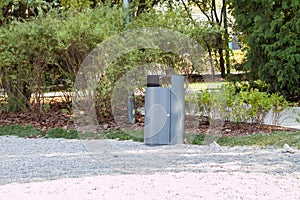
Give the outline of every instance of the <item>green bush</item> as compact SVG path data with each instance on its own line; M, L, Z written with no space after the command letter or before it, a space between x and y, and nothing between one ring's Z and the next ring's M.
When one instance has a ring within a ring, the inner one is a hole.
M247 59L244 70L250 72L251 77L254 79L260 79L269 84L269 90L272 92L279 92L288 99L300 99L300 42L299 36L300 34L300 4L298 0L280 1L271 0L257 1L240 0L238 1L232 1L232 7L236 22L236 27L238 32L242 32L247 45Z
M278 121L282 111L290 106L290 104L283 96L278 93L272 94L271 95L265 92L262 92L257 89L248 89L251 87L245 87L243 86L237 90L236 85L230 84L224 84L219 90L215 91L211 91L207 89L198 93L197 92L197 96L190 96L189 98L197 98L198 106L197 110L199 111L201 117L207 117L212 120L214 116L213 109L217 110L225 120L240 123L249 121L261 124L264 123L265 118L268 113L272 110L273 115L272 122L274 125L278 125ZM188 100L192 103L192 99Z
M243 92L242 90L239 94L241 95L244 101L249 107L246 112L247 115L252 122L254 122L262 124L267 114L271 109L273 105L272 104L271 100L268 93L262 92L261 92L256 89L252 89L248 92Z
M67 90L71 91L75 78L77 72L83 60L86 56L96 45L112 35L122 31L124 27L125 15L121 9L102 6L93 10L89 10L79 13L75 11L60 12L54 11L48 13L24 22L15 21L0 28L0 72L1 84L8 93L8 110L13 111L38 108L37 113L42 112L43 106L40 104L43 94L48 91L50 85L56 85L62 82ZM31 93L35 95L35 106L30 101Z
M211 41L211 38L222 32L215 27L209 27L205 24L198 23L194 25L188 16L179 10L162 13L143 13L137 17L133 17L131 22L125 26L126 13L120 8L102 5L92 10L88 9L80 9L88 7L90 1L85 1L84 5L75 5L81 12L75 9L63 10L57 10L53 9L46 14L42 14L37 17L31 18L26 21L14 21L9 25L1 26L0 33L0 72L1 84L8 93L6 111L30 110L34 110L38 117L45 111L43 103L43 95L54 87L63 90L57 86L64 84L63 92L67 100L71 100L68 94L72 89L76 74L84 59L95 47L106 39L125 30L147 27L162 27L179 31L196 40L200 43L204 45L207 40ZM117 80L134 67L148 63L156 63L165 64L182 73L200 72L206 65L193 66L187 56L177 55L171 52L164 52L160 50L148 50L143 49L127 53L117 58L105 71L102 75L95 97L97 114L100 121L107 118L112 117L110 104L112 92ZM36 97L35 102L30 102L30 98L33 93ZM73 6L66 1L63 4L68 7Z

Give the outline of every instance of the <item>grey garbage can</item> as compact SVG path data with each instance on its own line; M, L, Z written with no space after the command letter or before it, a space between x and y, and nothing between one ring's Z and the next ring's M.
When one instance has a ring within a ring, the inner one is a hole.
M145 99L145 116L144 139L144 143L147 145L155 145L178 144L184 144L184 77L179 75L171 75L171 87L163 87L160 83L160 75L147 75L147 85Z

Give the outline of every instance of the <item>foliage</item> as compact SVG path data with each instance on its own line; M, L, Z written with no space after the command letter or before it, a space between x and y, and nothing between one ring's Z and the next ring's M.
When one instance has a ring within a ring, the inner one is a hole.
M36 136L40 134L40 132L31 126L26 126L24 127L18 124L19 125L8 125L0 127L0 136L14 135L20 137L32 137Z
M33 110L37 113L37 117L41 116L45 110L43 99L45 92L56 90L63 91L66 99L70 99L68 95L72 88L76 73L87 54L98 44L110 36L125 30L129 30L142 27L163 27L179 31L196 40L202 45L214 43L216 37L222 32L220 28L211 24L195 23L186 12L178 8L164 12L160 12L153 9L161 1L137 1L131 4L134 15L132 15L132 22L125 27L125 14L123 10L113 5L119 5L120 1L110 2L109 7L101 3L105 1L75 0L73 1L14 1L13 5L9 0L0 5L4 8L13 6L17 9L17 3L28 8L20 11L24 15L23 19L14 16L8 20L12 23L2 26L0 33L0 70L1 85L8 93L8 103L5 109L8 111ZM185 74L200 72L205 66L194 66L189 62L189 58L176 55L169 52L141 50L129 53L120 58L107 69L100 85L96 98L97 108L100 118L111 116L110 99L115 82L127 71L140 64L154 62L166 64ZM41 10L41 12L33 13L25 16L24 14L29 9L36 11ZM88 8L93 6L93 10ZM31 96L35 97L34 101Z
M279 92L289 99L295 99L299 98L300 90L300 8L300 4L298 0L278 1L274 0L268 1L270 0L252 1L243 0L239 1L232 1L233 12L236 18L237 30L244 34L248 47L248 59L243 70L250 70L252 78L258 78L270 84L269 90L273 92Z
M300 149L300 132L273 132L269 134L262 133L253 135L232 137L220 137L216 142L221 145L226 146L239 146L243 145L250 146L267 146L282 147L285 143L293 147ZM41 132L30 126L24 127L20 125L8 125L0 127L0 136L14 135L20 137L41 137ZM123 140L131 140L139 142L143 142L143 132L133 133L126 132L119 130L109 130L101 133L102 137L100 138ZM82 139L76 130L67 130L60 128L55 128L47 131L45 136L42 137L46 138L55 138L78 139ZM203 134L185 134L188 143L201 145L206 144L206 140L209 135ZM95 134L91 134L91 137L87 137L86 139L99 139L98 134L95 138Z
M0 66L3 86L8 94L8 100L9 110L18 110L30 107L30 101L31 93L34 92L38 102L40 102L40 96L45 87L44 79L47 63L51 63L51 59L54 57L53 52L56 45L57 44L52 35L56 30L58 26L58 20L48 18L44 19L39 18L34 21L30 21L26 23L16 22L11 25L3 27L0 31L0 40L3 45L0 48Z
M15 124L17 125L9 125L1 126L0 129L0 136L9 136L7 135L29 138L54 138L77 139L110 139L127 140L131 140L141 142L143 142L143 132L139 132L135 131L136 132L131 132L119 130L110 130L104 131L100 133L87 133L84 136L76 130L74 129L67 130L62 128L58 127L51 129L48 130L44 133L38 130L31 126L23 126L19 124Z
M250 86L245 86L238 83L234 84L225 84L216 91L211 91L207 89L203 91L198 93L196 97L195 95L189 97L189 102L193 102L192 98L197 98L198 106L196 110L200 112L200 117L207 117L212 120L216 117L216 113L220 113L222 118L229 121L237 122L237 123L250 121L261 124L264 123L265 117L271 110L273 115L272 122L274 125L278 125L279 118L283 110L288 108L290 104L283 96L278 93L273 94L269 94L265 92L262 92L257 89L250 88Z
M77 130L72 129L70 130L66 130L62 128L53 128L55 129L51 129L47 131L45 136L43 137L48 138L58 138L75 139L80 139L79 135L77 131Z
M298 116L296 118L296 122L300 123L300 112L297 113Z
M37 105L37 114L43 113L42 98L43 94L49 90L49 86L57 86L63 83L66 90L70 91L78 69L86 55L99 43L111 35L120 32L123 28L125 16L123 11L113 8L103 6L97 9L85 11L84 13L77 13L72 11L64 12L51 12L46 15L35 18L26 22L21 22L17 21L0 29L0 67L1 71L0 76L2 79L2 85L8 93L8 110L15 110L34 109ZM36 100L34 105L30 101L31 94L35 94Z
M279 118L281 117L283 109L291 109L290 106L293 106L293 104L289 103L283 96L278 93L273 93L275 94L271 94L270 99L271 105L273 106L272 109L272 120L274 125L279 125ZM297 105L295 104L294 104L295 107Z
M53 8L58 6L59 2L56 0L49 1L45 0L2 0L0 3L0 26L3 24L9 23L14 20L17 20L22 21L30 18L31 17L41 15L48 12Z
M16 21L8 25L2 27L0 31L0 43L3 44L0 48L0 64L2 81L1 84L9 94L7 110L14 111L28 109L36 109L37 117L44 111L43 100L43 94L55 88L65 91L65 96L67 97L75 78L76 73L86 55L98 44L109 37L124 30L125 14L121 8L103 6L94 8L94 10L84 9L79 12L74 9L67 11L61 10L58 12L53 10L46 14L35 18L32 18L25 22ZM181 72L186 73L192 73L202 71L203 66L193 66L189 63L189 59L185 57L181 57L168 52L143 50L128 53L128 55L123 55L105 71L105 76L101 81L98 93L96 95L97 107L100 118L107 116L111 116L110 103L110 99L115 82L127 71L138 65L148 63L154 62L167 64ZM200 43L203 44L212 39L212 35L216 32L221 32L216 28L210 28L205 24L193 24L186 13L179 10L175 10L164 13L140 13L138 18L133 18L131 23L126 26L126 30L144 27L164 27L182 32L195 39ZM76 7L76 1L62 2L60 4L64 4ZM32 94L37 98L34 105L29 101Z
M253 122L255 122L261 124L263 123L265 118L267 114L271 109L273 105L272 106L272 102L269 101L272 99L270 99L268 94L264 92L260 92L259 90L255 89L250 89L250 91L241 91L237 97L240 101L245 103L245 105L249 108L246 108L246 116Z
M246 61L246 55L245 51L241 50L233 50L235 51L231 51L230 63L232 64L232 67L238 71L241 71L243 63Z
M228 146L244 146L242 145L249 146L264 146L283 147L285 143L296 148L300 149L300 132L273 132L269 134L261 133L247 136L227 137L222 137L218 139L217 143L221 145Z
M206 134L201 133L203 134L196 134L198 135L192 134L185 134L186 140L189 144L196 144L201 145L205 144L205 138L210 136Z
M177 55L172 52L165 52L164 50L150 49L137 49L119 57L106 69L104 76L100 81L99 86L97 90L96 99L98 119L104 119L112 116L110 107L111 101L111 96L116 82L127 72L139 66L151 63L156 63L163 64L174 69L177 73L184 74L201 73L208 66L201 65L197 66L193 66L187 56ZM179 10L167 11L163 13L157 12L142 13L136 18L132 19L131 23L126 24L125 30L133 30L139 28L149 27L158 28L165 28L180 32L199 42L200 44L204 45L206 40L208 40L212 38L214 32L220 32L217 28L208 29L207 24L193 24L184 11L177 9ZM178 49L182 48L181 45Z
M216 142L221 145L224 146L260 146L265 147L270 146L275 147L279 147L283 148L284 144L288 144L290 146L300 149L300 132L273 132L271 133L260 133L252 135L242 136L231 137L223 136L219 138ZM196 134L198 135L190 134L186 134L186 136L187 142L191 144L206 145L207 136L208 137L210 137L210 135L204 134Z
M120 130L116 131L112 130L108 130L103 133L104 134L104 138L109 139L127 140L131 140L139 142L143 142L144 140L143 132L139 132L133 133Z
M216 50L215 51L216 60L218 57L218 62L216 62L216 65L219 65L222 77L225 78L225 68L227 72L227 75L230 74L230 57L228 43L229 37L228 30L228 26L227 11L228 1L222 0L224 1L208 0L191 0L185 1L181 1L185 8L186 12L190 13L190 6L198 8L203 16L205 17L210 25L215 25L219 27L219 29L224 29L224 31L216 35L216 40L214 40L214 43L206 43L207 47L210 54L212 54L212 50ZM225 57L224 55L225 52Z
M82 11L86 9L91 8L91 7L94 3L93 1L89 0L61 0L61 1L60 5L64 8L69 9L76 9L74 10Z
M196 41L207 50L207 55L208 53L213 61L211 53L212 49L217 47L216 43L219 37L224 31L220 26L215 23L208 22L204 21L196 21L192 18L188 12L184 11L182 7L180 6L162 12L152 12L144 13L140 14L138 18L133 19L133 20L127 27L130 29L134 28L153 27L160 27L178 31L188 36ZM186 70L185 74L199 73L199 75L202 71L201 67L197 66L189 66L193 69L189 70ZM188 64L185 61L184 64ZM211 65L215 65L212 62ZM205 66L206 68L209 66Z

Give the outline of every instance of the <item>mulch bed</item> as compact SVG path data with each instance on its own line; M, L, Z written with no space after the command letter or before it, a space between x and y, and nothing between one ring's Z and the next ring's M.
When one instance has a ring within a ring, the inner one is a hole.
M287 128L279 126L269 125L254 123L244 123L246 122L238 123L228 122L224 122L224 126L220 129L222 136L240 136L251 135L259 133L270 133L273 131L280 131L291 132L296 131L295 129ZM200 124L198 130L198 132L203 133L209 133L211 127L209 125L205 124Z
M8 125L13 124L20 124L24 126L32 126L39 130L43 130L44 131L58 127L69 129L75 128L74 122L71 118L71 116L67 114L63 114L62 111L63 109L67 109L67 105L60 103L53 103L55 104L51 104L51 108L48 112L40 113L42 114L38 115L34 112L29 111L25 112L7 113L1 113L0 118L0 126Z
M29 112L5 113L0 114L0 126L12 124L20 124L24 126L28 126L29 125L35 127L36 129L44 131L58 127L66 129L74 129L75 125L70 114L63 114L62 110L67 109L67 105L61 103L57 103L52 105L49 111L42 114L43 115L38 116L33 112L27 111ZM224 122L221 127L217 127L217 130L221 132L223 136L231 136L250 135L260 133L269 133L273 131L295 131L294 129L277 126L269 125L265 125L254 123L242 123ZM197 130L193 132L210 134L209 133L214 130L213 126L210 126L208 122L199 121ZM106 130L112 128L117 129L117 126L111 118L109 121L104 119L100 126L102 130ZM139 129L142 129L144 125L144 118L141 114L140 116L136 116L136 123L133 127L139 127ZM197 119L191 119L195 121ZM188 127L185 128L188 130ZM197 121L196 126L197 128Z

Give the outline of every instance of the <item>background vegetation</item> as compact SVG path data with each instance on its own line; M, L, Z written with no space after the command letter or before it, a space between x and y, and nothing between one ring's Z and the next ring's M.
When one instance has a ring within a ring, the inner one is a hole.
M202 90L191 94L187 94L185 98L186 103L188 112L190 113L194 112L196 114L200 115L200 119L212 121L214 116L213 109L217 108L219 112L221 112L223 116L221 117L226 121L231 121L237 123L246 123L250 122L253 123L264 124L265 119L267 114L270 112L272 113L272 124L277 126L280 125L279 122L283 110L288 109L294 104L289 102L284 98L285 97L277 93L270 94L266 92L260 91L256 88L255 89L251 88L249 82L240 82L235 84L231 83L225 84L218 88L216 91L209 89ZM194 107L190 111L188 105L192 105L196 103L196 107ZM221 90L225 95L225 100L223 96L219 96Z
M194 39L205 48L210 59L208 67L214 75L218 70L222 77L229 80L232 69L241 70L246 74L249 85L246 89L226 88L227 100L227 108L231 109L231 116L227 117L236 122L249 120L261 123L266 112L271 109L278 113L288 106L286 99L298 102L300 97L300 4L298 0L279 1L275 0L240 1L228 0L156 0L152 1L146 0L132 1L128 10L124 9L120 0L19 0L2 0L0 4L0 88L4 88L7 96L1 103L0 112L32 111L38 121L48 109L48 102L44 101L44 94L51 91L61 91L66 102L72 101L68 92L72 91L76 74L87 54L100 43L112 35L128 30L144 27L162 27L179 31ZM111 115L110 100L113 88L118 79L127 71L140 64L155 62L166 64L183 74L203 74L202 67L190 65L187 58L183 58L168 52L145 50L141 49L118 58L107 70L98 88L97 103L96 107L98 112L99 121ZM237 54L246 53L246 59L240 59L235 66L229 54L234 54L228 46L232 34L238 35L242 48ZM214 97L205 91L196 97L198 102L199 109L206 114L210 112L209 108ZM195 18L191 10L191 6L200 13L200 18ZM229 12L234 18L228 17ZM245 105L252 105L246 109ZM125 23L130 15L130 20ZM242 81L235 84L243 84Z
M252 80L259 79L269 84L268 91L271 92L279 92L287 98L294 100L299 99L300 93L300 8L300 2L296 0L281 1L271 0L273 1L266 0L252 1L243 0L239 1L232 1L233 14L236 20L236 30L239 31L246 45L247 59L243 66L243 70L250 72L250 76Z
M273 132L268 134L261 133L253 135L246 136L230 137L220 137L216 142L221 145L228 146L244 146L262 146L283 147L284 144L300 149L300 143L299 136L300 132ZM0 127L0 136L7 136L7 135L30 138L56 138L77 139L81 139L77 131L73 129L71 130L67 130L60 128L56 128L43 132L34 128L30 126L24 127L20 125L9 125ZM94 133L86 137L89 139L97 139L101 138L123 140L131 140L140 142L144 142L143 141L142 133L134 133L134 134L122 131L112 131L108 130L110 131L105 131L98 134ZM200 134L196 135L186 134L186 141L191 144L196 144L201 145L206 144L208 135L204 134ZM141 137L136 137L132 135L141 134Z

